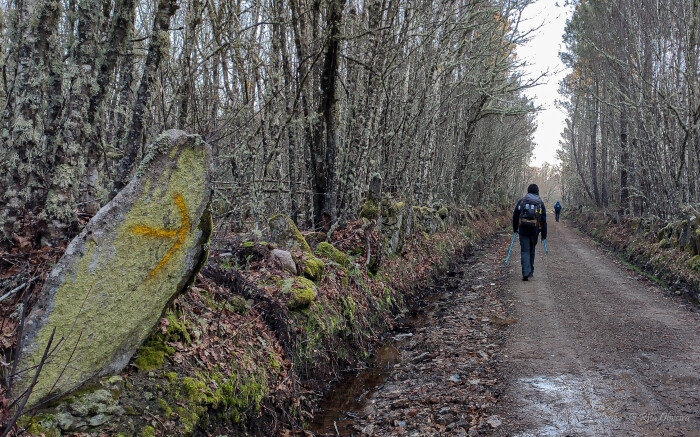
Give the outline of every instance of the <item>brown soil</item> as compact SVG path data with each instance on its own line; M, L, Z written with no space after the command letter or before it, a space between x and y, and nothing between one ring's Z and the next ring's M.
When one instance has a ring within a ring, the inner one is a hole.
M455 289L447 289L425 308L426 314L420 323L408 328L412 336L396 345L400 358L384 381L364 394L364 406L346 412L333 427L314 430L327 435L420 436L445 435L550 436L616 436L627 435L700 436L700 314L696 306L659 288L652 281L624 267L612 256L561 222L550 224L548 256L538 243L535 277L526 283L521 280L517 241L508 267L502 266L510 235L505 234L463 265L455 279Z

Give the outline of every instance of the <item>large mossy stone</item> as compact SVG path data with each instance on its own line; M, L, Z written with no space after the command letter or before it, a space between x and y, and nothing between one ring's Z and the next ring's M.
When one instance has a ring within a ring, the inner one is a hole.
M318 258L314 256L306 253L300 262L302 272L305 277L314 281L314 282L318 282L322 279L325 268L324 262Z
M384 253L387 255L392 255L400 252L406 240L407 236L411 234L414 217L414 212L413 207L406 202L398 201L388 201L383 205L382 218L382 234L384 241Z
M19 395L28 385L54 331L49 357L44 363L27 406L31 407L51 396L67 393L94 377L117 373L125 367L137 349L153 330L171 300L189 285L207 257L207 246L212 227L209 206L211 195L211 149L198 136L172 130L164 133L152 144L131 182L99 211L67 248L64 255L49 274L36 304L28 316L22 341L19 370L24 370L14 395Z
M277 214L269 219L268 223L271 231L271 241L281 248L288 250L300 250L306 253L311 253L311 249L306 240L292 220L291 218L283 214Z
M353 263L353 259L349 256L336 248L331 244L327 242L322 242L318 244L315 253L316 255L332 261L338 264L344 268L349 268Z

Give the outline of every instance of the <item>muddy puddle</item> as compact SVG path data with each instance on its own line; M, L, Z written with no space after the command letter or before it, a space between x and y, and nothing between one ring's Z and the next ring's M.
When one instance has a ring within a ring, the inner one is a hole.
M411 308L403 320L400 320L395 328L378 347L367 368L348 374L335 383L319 404L320 409L315 415L307 430L319 435L347 435L355 432L350 428L358 414L366 407L371 400L372 396L384 383L390 375L395 365L401 362L401 345L411 338L415 331L423 327L427 323L438 308L440 303L450 296L456 288L457 278L457 272L449 272L439 285L431 288L422 295L422 304L416 308Z

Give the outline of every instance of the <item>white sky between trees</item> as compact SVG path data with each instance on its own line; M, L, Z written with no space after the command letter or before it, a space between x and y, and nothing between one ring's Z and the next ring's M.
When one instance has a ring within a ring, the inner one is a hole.
M555 106L555 101L560 98L558 93L559 81L564 78L567 72L559 57L559 52L564 50L562 37L567 20L571 15L572 7L563 5L563 1L549 0L536 0L525 9L522 22L520 28L525 31L542 26L534 32L529 42L517 48L517 53L520 60L525 61L528 65L523 69L527 76L536 76L548 70L548 76L541 81L542 85L526 90L525 94L534 100L535 105L543 109L536 115L537 127L534 135L535 149L530 164L536 166L540 166L546 162L553 165L557 162L556 153L564 126L565 116L564 112Z

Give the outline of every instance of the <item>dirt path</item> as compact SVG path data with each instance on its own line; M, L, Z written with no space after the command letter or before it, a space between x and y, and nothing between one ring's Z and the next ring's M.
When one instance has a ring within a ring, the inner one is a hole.
M377 385L361 389L359 406L326 417L325 425L314 430L324 435L411 436L463 436L486 435L509 436L700 436L700 313L680 298L671 298L650 282L621 265L613 257L560 222L551 224L549 235L550 254L545 256L539 243L534 278L527 282L521 281L517 242L508 268L501 263L511 236L504 234L475 254L455 273L417 319L408 322L395 344L399 360L388 363L387 378Z
M507 385L497 413L506 419L498 433L504 435L538 436L585 435L604 436L641 435L688 436L700 435L700 318L698 312L681 299L669 297L658 288L622 266L611 256L561 223L551 223L548 241L551 253L545 256L539 251L534 281L521 282L518 262L510 266L504 296L509 314L517 320L510 330L505 346Z

